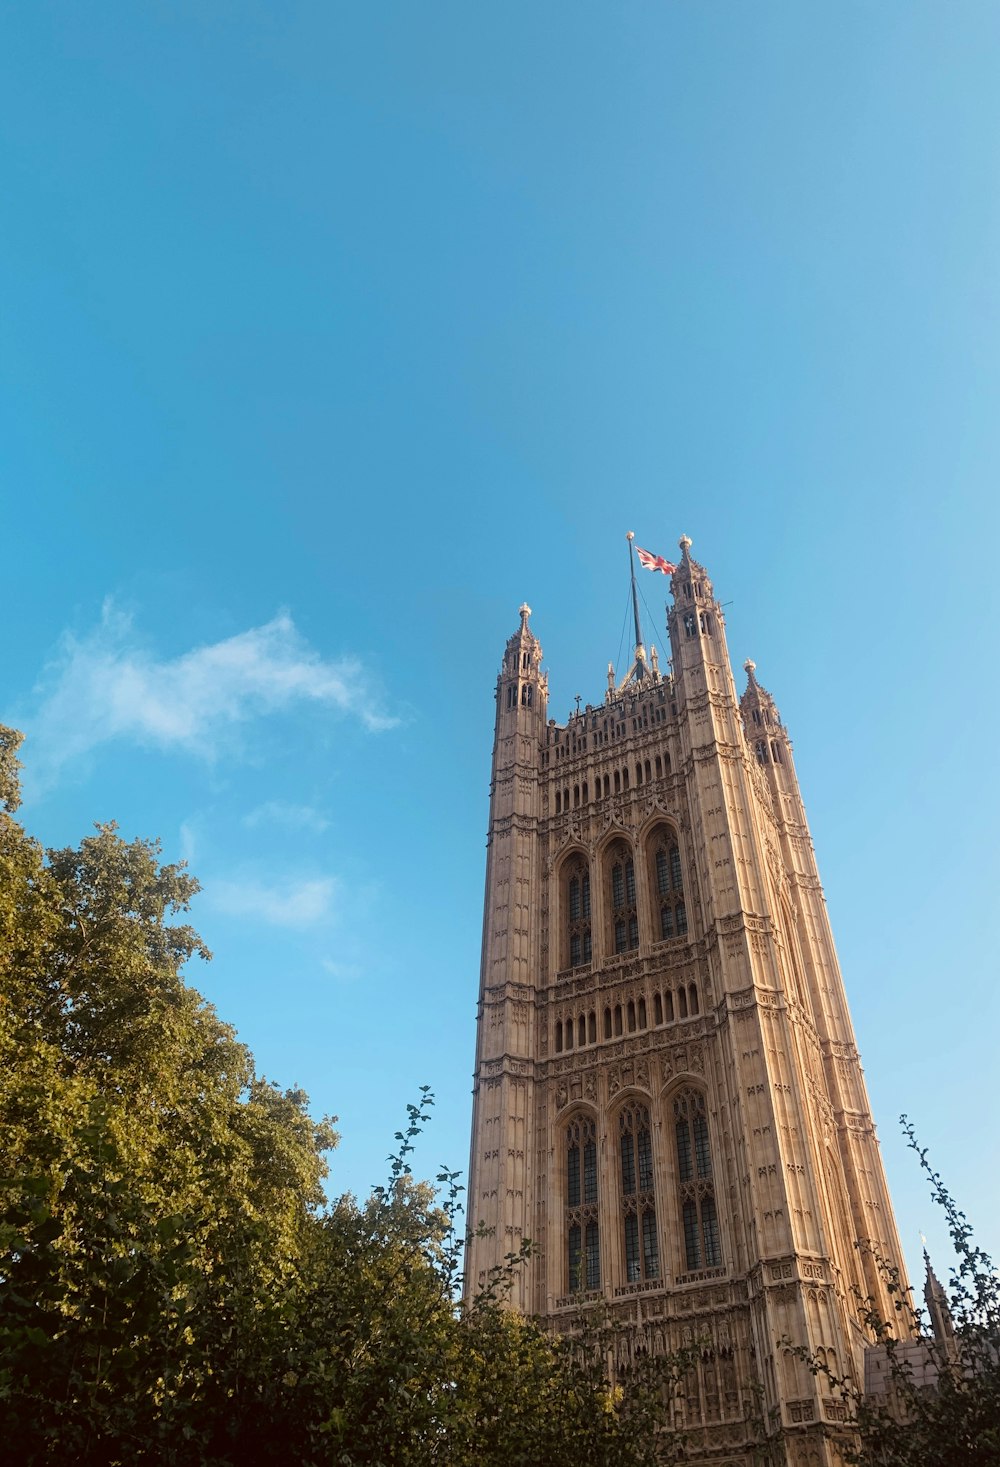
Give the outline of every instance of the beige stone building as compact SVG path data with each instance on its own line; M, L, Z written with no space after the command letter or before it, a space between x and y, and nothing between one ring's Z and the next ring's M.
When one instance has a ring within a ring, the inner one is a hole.
M855 1289L894 1309L872 1255L903 1261L786 727L749 661L745 692L737 698L719 603L685 536L668 614L672 675L644 651L636 609L636 660L624 684L609 670L605 699L558 723L548 717L547 680L527 605L505 651L497 689L469 1195L469 1224L486 1223L493 1233L471 1243L466 1287L474 1290L493 1265L531 1238L537 1251L518 1273L513 1303L565 1329L581 1302L604 1306L628 1322L621 1349L656 1351L697 1343L702 1359L677 1409L702 1463L745 1467L764 1432L774 1461L821 1467L838 1461L844 1411L822 1374L814 1376L778 1342L791 1337L863 1383L865 1342L852 1302Z

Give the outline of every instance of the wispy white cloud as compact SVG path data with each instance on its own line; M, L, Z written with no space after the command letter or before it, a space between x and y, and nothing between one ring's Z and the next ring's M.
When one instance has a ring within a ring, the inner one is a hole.
M335 978L345 982L357 980L361 975L362 969L359 964L342 962L330 959L323 959L321 965L325 971Z
M285 878L269 881L249 876L245 878L211 880L205 883L205 896L211 906L224 914L291 928L308 928L330 921L334 918L338 883L335 877Z
M35 712L23 720L31 736L35 776L50 783L63 765L110 741L126 739L167 749L178 749L212 757L231 728L253 718L310 702L357 718L370 730L386 729L398 721L384 714L358 660L350 657L326 659L301 636L288 612L281 612L266 624L170 658L160 658L140 642L129 617L107 600L99 624L86 635L66 633L37 687Z
M249 828L278 825L295 830L306 830L318 833L325 831L329 826L329 820L311 806L301 805L274 800L263 803L243 817L243 825Z
M199 834L194 820L183 820L179 828L179 835L181 859L190 865L195 861L200 845Z

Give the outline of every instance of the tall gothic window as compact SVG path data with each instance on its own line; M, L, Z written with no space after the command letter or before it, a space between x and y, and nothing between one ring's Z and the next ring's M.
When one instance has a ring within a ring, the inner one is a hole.
M652 1145L649 1112L645 1106L635 1103L624 1107L619 1116L619 1136L621 1191L626 1279L630 1283L659 1278L659 1255L655 1208Z
M652 846L652 877L654 909L657 913L658 936L662 940L686 936L688 929L681 858L676 836L669 829L662 829L657 833Z
M592 955L590 877L588 867L582 858L575 858L568 871L567 892L568 949L570 968L590 963Z
M598 1213L598 1186L596 1128L593 1118L580 1116L571 1122L566 1131L566 1221L568 1290L571 1294L600 1288L600 1255Z
M611 852L610 885L611 924L614 937L614 952L622 953L638 947L638 926L634 861L630 849L623 843L618 843Z
M716 1203L706 1106L704 1094L696 1089L685 1089L676 1096L673 1103L675 1128L677 1171L686 1269L690 1271L719 1266L722 1262L721 1240Z

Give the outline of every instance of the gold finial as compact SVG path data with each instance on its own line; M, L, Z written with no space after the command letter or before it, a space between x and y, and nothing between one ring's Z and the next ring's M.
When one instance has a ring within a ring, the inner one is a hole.
M685 534L680 537L678 544L681 550L685 553L690 550L693 541Z
M634 538L634 534L631 530L627 533L626 537L629 542L633 541L635 537Z
M519 608L519 612L523 627L527 627L527 621L531 614L532 608L525 602Z

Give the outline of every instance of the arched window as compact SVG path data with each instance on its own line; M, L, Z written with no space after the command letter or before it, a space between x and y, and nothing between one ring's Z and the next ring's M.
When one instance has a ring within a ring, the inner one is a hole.
M619 1116L619 1137L621 1192L626 1280L630 1283L659 1278L659 1256L655 1208L652 1143L649 1113L645 1106L636 1103L625 1106Z
M721 1242L713 1179L709 1131L704 1093L690 1088L678 1093L673 1102L676 1148L677 1174L686 1270L691 1271L722 1265Z
M604 1038L609 1040L612 1036L612 1017L610 1007L605 1007L604 1012Z
M571 1122L566 1131L566 1230L569 1294L600 1288L600 1257L598 1215L598 1186L596 1128L592 1118L580 1116Z
M638 927L634 862L630 849L621 841L614 846L611 853L610 884L611 927L614 940L614 951L619 954L638 947Z
M650 866L654 912L658 913L658 934L660 941L686 935L688 928L686 909L683 897L684 885L681 858L676 836L669 828L660 828L654 835L650 849Z
M573 860L568 868L567 883L567 930L569 967L575 967L590 963L592 955L590 878L589 870L583 859L578 857Z

